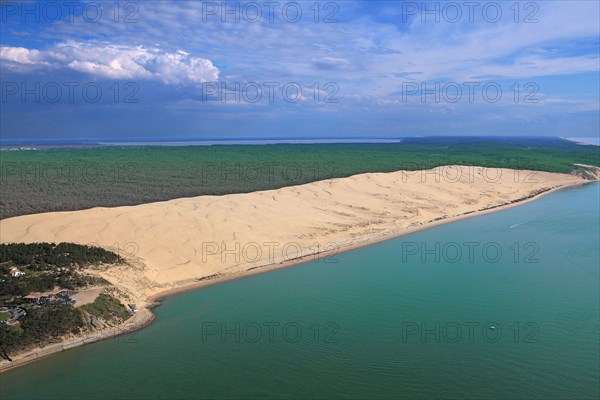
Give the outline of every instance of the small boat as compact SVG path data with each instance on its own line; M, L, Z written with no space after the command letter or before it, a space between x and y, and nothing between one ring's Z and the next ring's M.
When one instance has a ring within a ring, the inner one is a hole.
M490 325L489 328L490 330L494 330L497 328L493 325Z

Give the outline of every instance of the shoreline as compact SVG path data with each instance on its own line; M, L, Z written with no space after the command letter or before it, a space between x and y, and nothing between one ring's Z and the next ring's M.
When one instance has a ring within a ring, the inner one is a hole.
M198 278L198 282L183 285L179 287L165 290L148 296L138 312L122 324L92 335L52 344L43 349L23 353L15 355L12 362L4 360L0 361L0 373L6 372L54 354L87 344L135 332L144 328L152 323L157 318L152 309L160 305L166 297L214 285L303 264L310 261L316 256L326 256L333 251L319 251L293 259L257 266L247 263L247 269L222 275L216 274ZM367 234L338 244L338 248L334 250L336 254L353 250L450 223L470 218L489 214L532 202L544 196L560 190L584 186L598 181L586 181L560 185L532 192L532 194L497 205L456 215L415 224L411 226L390 229L372 234Z
M156 319L156 315L151 310L160 304L155 304L154 307L145 306L122 324L104 330L90 335L84 335L74 339L51 344L43 348L15 355L12 362L2 359L0 362L0 374L45 358L55 354L70 350L84 345L102 341L108 339L129 334L140 330L150 325ZM137 322L136 317L141 320Z
M336 249L336 255L401 237L447 224L498 212L529 203L555 192L566 189L571 189L599 182L597 181L590 181L554 187L523 199L481 210L446 218L417 226L394 230L378 234L376 238L359 238L355 242ZM281 269L297 266L307 263L315 256L327 255L332 251L321 251L283 262L269 264L257 267L252 267L241 272L212 278L207 278L197 283L183 286L179 288L171 289L147 297L147 304L155 304L150 310L159 306L164 298L210 286L211 286L266 273Z

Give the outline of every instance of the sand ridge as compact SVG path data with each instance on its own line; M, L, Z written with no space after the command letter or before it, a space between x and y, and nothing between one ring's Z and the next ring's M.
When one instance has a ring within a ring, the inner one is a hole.
M370 173L259 192L218 196L201 196L140 205L20 216L0 221L0 242L67 242L98 245L118 252L128 259L129 264L109 268L99 273L120 290L126 300L142 304L158 294L217 278L238 276L270 266L287 264L310 259L317 253L329 250L333 252L395 236L435 223L521 201L538 193L565 186L586 183L585 179L574 175L461 166L446 166L424 171L400 171L389 173Z

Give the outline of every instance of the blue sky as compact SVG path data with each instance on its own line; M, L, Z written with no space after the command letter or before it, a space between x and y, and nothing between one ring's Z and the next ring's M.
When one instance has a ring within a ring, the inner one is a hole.
M1 2L0 70L2 87L1 138L41 138L156 139L248 137L390 137L420 135L548 135L570 137L598 137L600 129L600 5L599 1L477 2L348 1L268 2L229 2L224 10L222 2L178 1L68 2L62 0L41 2Z

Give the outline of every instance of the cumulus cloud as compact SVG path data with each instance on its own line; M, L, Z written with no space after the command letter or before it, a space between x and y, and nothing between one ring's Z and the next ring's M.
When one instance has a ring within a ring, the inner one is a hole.
M30 50L25 48L17 47L0 47L0 59L17 63L22 64L36 64L44 62L40 56L40 52L37 50Z
M97 43L68 42L59 44L47 50L40 50L18 47L0 46L0 59L7 68L17 72L23 72L28 68L65 68L100 77L112 79L140 79L157 80L169 85L190 84L197 84L219 80L219 70L210 60L193 56L185 51L167 52L157 47L151 48L140 46L132 46Z

